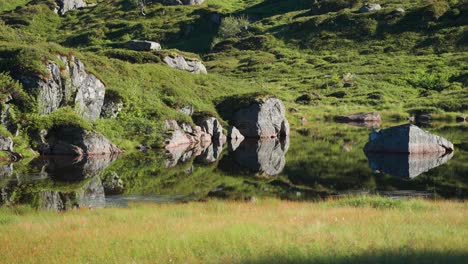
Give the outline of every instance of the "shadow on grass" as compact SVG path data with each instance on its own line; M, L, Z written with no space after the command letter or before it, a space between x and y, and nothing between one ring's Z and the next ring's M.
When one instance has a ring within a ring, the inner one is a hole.
M403 252L392 251L388 252L377 252L360 255L348 256L337 256L307 257L300 257L276 255L261 257L257 259L252 259L242 260L241 263L257 264L270 263L330 263L399 263L448 263L452 264L457 263L465 263L468 259L468 249L464 252L452 252L430 251L416 251L408 252L404 249L402 249Z

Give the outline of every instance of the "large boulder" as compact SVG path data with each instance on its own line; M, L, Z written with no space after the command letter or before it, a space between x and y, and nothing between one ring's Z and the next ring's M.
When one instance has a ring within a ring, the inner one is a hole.
M410 124L406 124L381 130L377 132L372 132L369 137L369 141L364 148L365 152L379 152L402 153L449 153L454 151L454 147L453 144L443 137L437 136L425 131L414 125Z
M169 55L163 58L163 61L168 65L173 68L181 70L184 70L194 74L207 74L207 71L205 66L198 60L194 59L190 59L178 54L176 55Z
M116 154L122 153L122 150L120 149L102 135L96 132L74 127L64 127L58 128L50 132L46 132L41 135L40 142L38 142L38 146L39 152L43 155L60 155L83 156L97 155Z
M81 61L75 57L68 58L64 56L58 56L65 66L62 68L55 62L49 61L46 66L50 76L41 76L37 75L29 76L21 76L20 80L26 89L31 93L37 96L39 114L49 114L55 110L62 106L69 105L74 106L76 112L84 118L93 121L99 118L104 101L105 93L105 85L94 75L85 71L85 67Z
M381 10L381 8L382 8L380 4L372 3L365 3L359 10L360 14L361 13L373 12Z
M269 138L284 137L289 135L289 124L285 116L286 112L283 102L276 98L266 98L268 99L258 100L246 107L242 108L235 113L232 122L235 127L239 130L240 134L247 138Z
M144 51L161 50L161 46L159 43L150 41L140 40L129 40L125 45L127 48L132 50L139 51Z
M66 12L77 9L86 7L89 5L83 0L57 0L57 3L59 7L57 11L58 14L60 15L64 15Z

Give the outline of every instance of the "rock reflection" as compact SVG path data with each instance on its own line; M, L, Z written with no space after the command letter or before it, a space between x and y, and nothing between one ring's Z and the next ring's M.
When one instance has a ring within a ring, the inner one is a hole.
M165 164L166 168L171 168L177 166L178 164L185 163L195 158L198 163L203 163L207 164L216 162L221 155L223 148L224 141L214 141L208 145L195 145L195 146L188 144L176 146L177 147L166 148L166 153L168 157Z
M232 154L235 162L241 166L249 169L255 172L259 172L271 176L278 175L284 169L286 162L285 156L289 147L289 137L282 139L264 139L258 140L246 139L238 146Z
M385 153L366 153L370 167L373 171L385 173L402 178L412 179L432 169L442 165L449 161L453 156L453 152L447 154L435 153L413 154Z
M90 178L98 174L119 157L115 155L98 155L100 156L78 157L78 158L67 156L60 156L40 157L32 161L30 164L33 168L37 168L40 174L62 181L79 181L86 178Z
M111 164L116 158L116 156L104 156L96 156L84 157L76 159L69 157L41 157L34 160L28 164L29 170L27 174L20 172L16 173L13 168L13 164L3 165L0 166L0 204L16 204L26 203L38 208L38 209L60 211L76 208L101 208L105 206L105 193L103 184L100 177L101 172ZM11 199L14 194L16 199Z

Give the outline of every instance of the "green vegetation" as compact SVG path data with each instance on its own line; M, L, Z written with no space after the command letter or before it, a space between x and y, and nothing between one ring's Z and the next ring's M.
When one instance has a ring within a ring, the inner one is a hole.
M4 1L0 9L0 71L16 79L27 73L48 75L44 62L53 60L60 64L56 54L75 55L85 63L88 71L92 72L106 84L108 90L122 97L125 103L123 113L115 120L100 120L93 124L85 124L101 132L123 148L130 149L139 144L160 145L162 123L167 117L192 122L190 118L176 111L191 103L197 111L218 116L219 103L231 96L266 92L282 98L288 107L298 109L298 113L290 115L291 123L297 123L301 115L310 120L326 120L331 116L361 111L377 111L383 114L385 119L404 118L418 111L429 111L443 118L468 112L467 82L464 66L467 56L466 44L467 20L463 14L468 11L465 1L380 1L383 10L363 14L356 12L364 1L320 0L271 1L209 0L201 6L166 6L146 0L144 17L132 0L102 1L95 7L69 12L61 18L52 11L55 3L51 0L35 0L27 3L23 1ZM208 76L198 76L169 68L161 61L162 55L176 52L204 60L209 72ZM122 44L131 39L142 39L160 42L165 50L161 52L138 52L126 50ZM34 123L37 118L19 107L17 115ZM405 8L405 12L394 11L399 7ZM64 118L76 119L74 114ZM31 125L26 122L22 126L26 128ZM296 100L313 96L308 100Z
M467 236L468 228L466 221L467 208L466 203L454 202L402 201L397 204L409 204L403 208L386 206L374 208L373 204L395 204L392 200L376 197L366 197L368 203L355 205L353 197L315 203L302 203L273 200L260 200L254 203L217 201L213 200L204 203L170 204L153 205L149 204L134 204L125 209L81 210L62 213L38 212L26 207L0 208L0 250L4 263L62 263L66 262L81 263L102 263L125 262L152 263L156 259L161 262L222 263L398 263L465 263L467 256ZM350 205L342 208L342 204Z

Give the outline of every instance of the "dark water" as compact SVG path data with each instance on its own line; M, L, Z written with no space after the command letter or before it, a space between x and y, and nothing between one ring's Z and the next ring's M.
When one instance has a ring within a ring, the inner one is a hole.
M279 141L274 139L259 141L228 142L222 145L216 144L203 148L179 147L166 152L155 150L144 153L134 151L121 156L106 156L83 159L73 159L65 157L45 157L17 163L0 165L0 203L4 205L29 204L37 208L53 210L66 210L79 207L125 206L131 202L139 201L165 203L207 199L212 198L246 200L256 197L273 197L296 200L315 200L329 196L362 193L380 194L395 197L418 196L457 199L466 199L468 195L468 126L464 124L440 124L425 128L431 132L445 137L455 144L455 152L449 155L388 155L380 154L366 155L362 150L372 129L344 124L324 123L298 129L289 139Z

